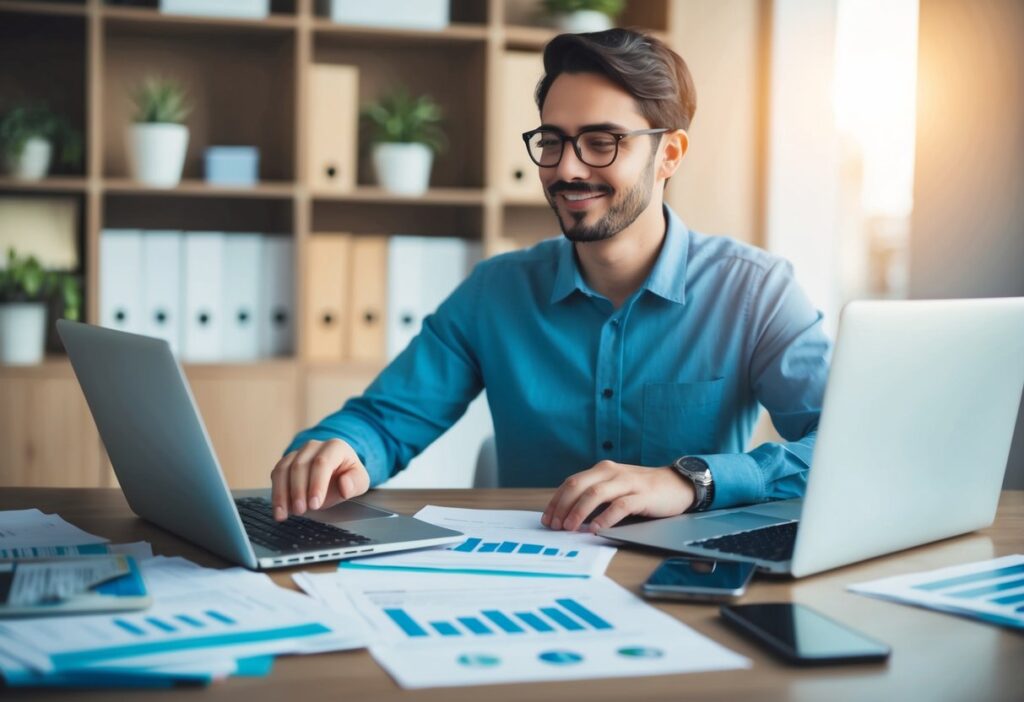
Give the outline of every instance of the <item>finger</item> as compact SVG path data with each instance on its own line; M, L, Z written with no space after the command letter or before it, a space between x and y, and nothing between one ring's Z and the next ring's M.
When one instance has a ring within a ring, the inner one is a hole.
M298 451L291 451L281 458L271 472L272 490L271 500L273 507L274 519L281 522L287 518L288 510L288 487L286 475Z
M335 482L339 493L342 499L350 499L365 493L369 488L370 481L368 473L363 465L357 460L341 472Z
M639 495L633 494L627 494L613 500L605 511L598 517L594 519L590 526L590 531L595 533L600 529L608 528L615 525L627 516L640 513L642 502Z
M617 479L612 479L592 485L582 492L576 502L570 509L563 520L563 530L574 531L578 529L592 512L601 505L612 501L628 493L628 487L625 482Z
M593 484L606 480L613 471L611 462L603 461L590 469L573 475L566 479L549 502L541 521L551 528L557 530L563 528L563 523L569 511L579 498L581 494ZM544 522L545 516L548 522Z
M308 475L311 462L319 452L322 445L321 441L310 441L298 450L299 452L289 471L288 478L290 493L290 507L293 514L302 515L306 510L306 497L308 489Z
M332 477L355 456L348 444L338 439L331 439L323 444L318 452L312 459L308 477L307 494L309 509L317 510L327 502Z

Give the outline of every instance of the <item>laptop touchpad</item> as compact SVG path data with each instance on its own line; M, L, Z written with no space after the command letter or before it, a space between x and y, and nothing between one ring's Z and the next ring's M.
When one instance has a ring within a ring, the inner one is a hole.
M767 516L742 511L726 515L706 517L700 520L702 524L712 524L737 530L748 530L779 523L789 520L782 520Z

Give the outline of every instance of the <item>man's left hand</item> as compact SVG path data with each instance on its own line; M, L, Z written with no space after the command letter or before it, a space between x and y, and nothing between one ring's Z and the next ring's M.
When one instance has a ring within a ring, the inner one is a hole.
M653 518L673 516L685 512L693 503L695 496L693 484L670 467L653 468L616 463L606 460L585 471L569 476L557 490L547 506L541 519L543 524L553 529L577 530L594 510L604 503L609 506L590 523L590 532L613 526L627 516L633 515Z

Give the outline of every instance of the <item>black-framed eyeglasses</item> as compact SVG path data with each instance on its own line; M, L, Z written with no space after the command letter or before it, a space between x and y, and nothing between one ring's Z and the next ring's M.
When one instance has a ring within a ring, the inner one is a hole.
M570 143L578 159L586 165L596 168L609 167L616 160L619 150L619 144L623 139L634 136L658 134L673 131L667 128L643 129L624 132L616 132L600 129L585 130L575 136L569 136L557 130L541 128L522 133L522 137L532 161L540 167L553 167L559 164L563 156L565 143Z

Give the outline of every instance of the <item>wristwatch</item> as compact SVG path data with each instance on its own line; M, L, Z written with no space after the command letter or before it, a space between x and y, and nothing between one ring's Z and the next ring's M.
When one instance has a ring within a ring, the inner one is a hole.
M697 512L704 511L709 508L714 498L714 480L707 462L700 458L692 456L683 456L674 461L671 467L679 474L693 484L695 495L694 503L686 512Z

